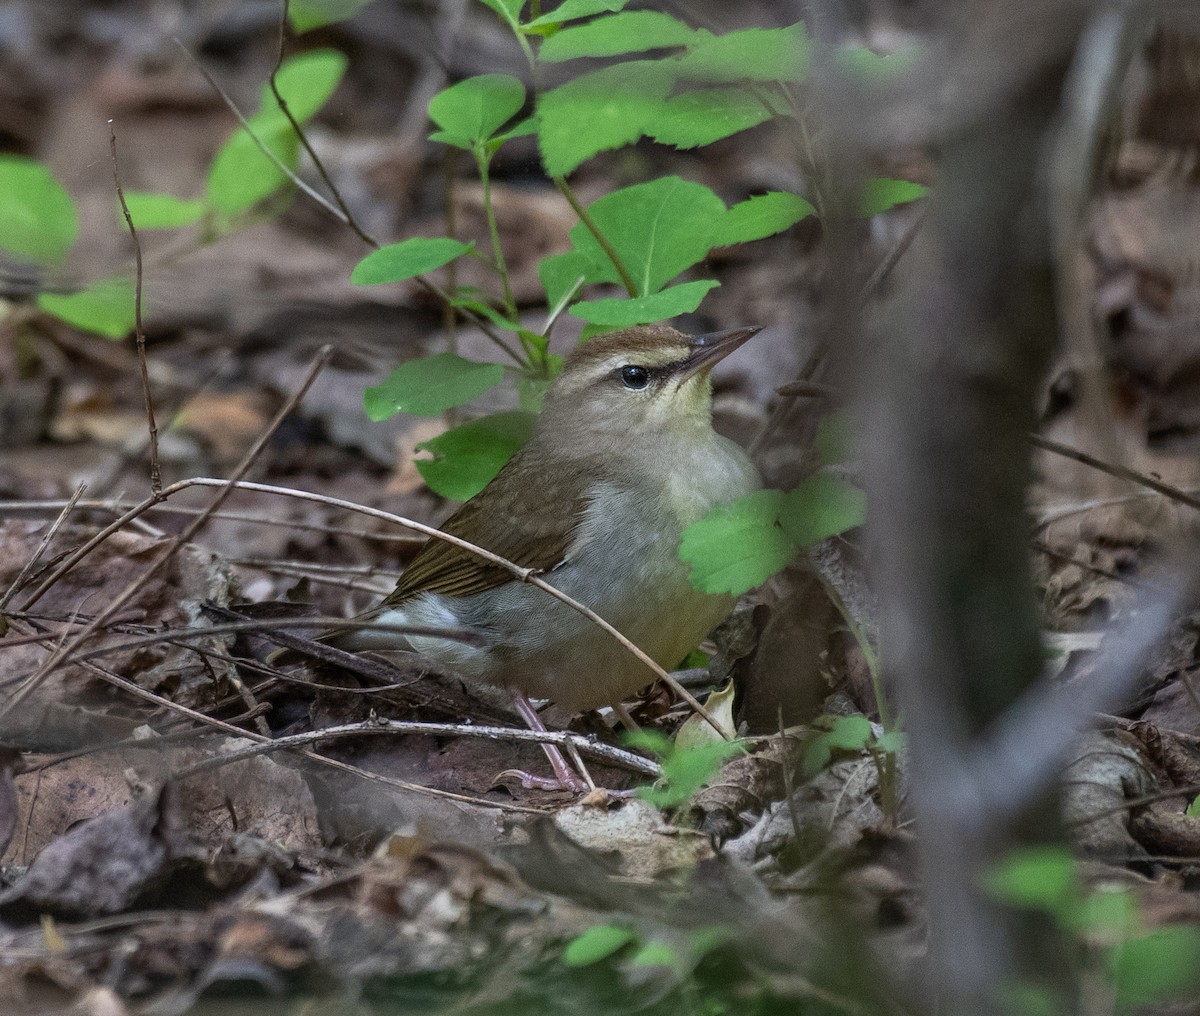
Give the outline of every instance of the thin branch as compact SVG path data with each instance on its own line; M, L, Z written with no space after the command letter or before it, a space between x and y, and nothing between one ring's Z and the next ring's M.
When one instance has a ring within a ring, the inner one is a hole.
M510 318L516 320L518 312L513 295L500 237L492 199L489 157L477 144L473 151L477 169L480 178L485 215L496 268L501 278L504 294L505 307Z
M207 522L212 513L224 502L257 459L274 433L303 397L331 356L334 347L326 345L319 350L299 388L286 400L270 423L236 467L229 479L216 482L220 489L204 514L198 516L170 541L151 565L111 600L89 624L68 643L52 654L0 708L0 717L7 715L46 677L57 667L68 661L80 645L141 590L146 584Z
M372 532L253 513L213 512L211 518L222 520L247 522L267 526L275 526L379 542L416 544L423 542L423 538L405 533ZM65 506L72 503L72 499L44 499L27 501L0 501L0 514L24 511L40 512L59 511ZM134 502L117 499L80 499L75 506L80 510L96 510L115 515L126 513L138 506ZM203 512L203 508L157 503L144 510L149 511L195 516Z
M148 425L150 464L150 483L152 494L161 492L162 485L158 451L158 433L146 357L146 343L142 317L143 299L143 252L133 219L129 211L119 176L115 129L113 120L109 118L110 150L114 185L123 215L133 243L135 256L135 291L134 302L136 347Z
M173 38L174 42L197 68L216 93L230 110L263 155L291 182L302 192L344 225L356 229L346 212L342 211L313 188L288 166L260 139L231 98L220 86L209 72L178 38ZM477 327L495 344L521 365L525 361L494 331L486 320L468 309L459 307L454 309ZM424 276L415 276L414 281L432 295L452 307L451 296ZM364 233L358 234L378 249L379 244Z
M0 599L0 611L4 610L15 594L22 586L38 562L55 535L78 504L79 500L86 489L86 484L80 484L71 497L64 505L58 516L42 538L34 552Z
M585 227L592 235L614 266L630 298L638 297L638 290L630 273L616 251L574 193L563 176L553 177L554 184L567 201Z
M182 779L251 757L311 744L328 739L382 734L451 737L473 737L504 742L535 742L569 749L573 747L582 754L610 765L657 778L662 776L661 766L651 760L582 735L566 732L461 724L373 719L359 723L336 726L288 736L223 754L219 757L203 761L173 774L175 778Z
M322 765L340 770L356 777L404 791L453 800L488 808L544 815L545 810L490 800L424 786L366 770L360 767L307 750L302 752L303 756ZM189 718L207 726L234 736L262 743L274 743L271 739L255 732L246 730L169 700L88 661L79 664L100 679L154 705ZM47 638L44 643L49 647L54 644L52 639Z
M279 26L279 38L276 62L269 77L269 87L281 111L291 126L295 135L309 156L318 173L330 192L340 211L344 222L363 242L374 248L380 247L378 242L363 230L350 211L338 189L333 182L300 125L291 112L277 85L277 76L284 59L287 23L288 23L290 0L282 0L282 14Z
M338 498L278 486L239 480L232 485L240 489L310 501L359 513L365 516L394 524L452 544L506 570L518 580L536 586L591 620L615 639L662 680L696 712L727 740L728 735L697 699L672 676L625 636L593 610L562 592L539 577L534 569L522 567L486 549L434 528L397 515ZM25 605L25 610L58 578L97 545L130 520L153 506L150 502L143 502L109 526L67 559L44 581ZM226 487L230 481L213 478L194 478L177 482L164 490L163 498L189 486L210 487ZM4 707L0 707L0 716L4 715Z
M1029 441L1036 447L1079 462L1115 477L1133 482L1150 489L1172 500L1200 511L1200 499L1192 496L1180 489L1124 466L1104 461L1087 453L1036 434L1029 434Z

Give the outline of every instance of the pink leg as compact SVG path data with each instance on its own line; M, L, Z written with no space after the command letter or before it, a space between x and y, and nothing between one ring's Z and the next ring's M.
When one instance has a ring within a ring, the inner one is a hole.
M587 792L590 788L569 766L557 746L549 744L541 744L555 774L554 778L535 777L531 774L516 770L511 771L519 776L523 787L550 790L567 789L577 792ZM514 699L517 710L530 729L542 732L547 730L538 713L524 695L517 694Z

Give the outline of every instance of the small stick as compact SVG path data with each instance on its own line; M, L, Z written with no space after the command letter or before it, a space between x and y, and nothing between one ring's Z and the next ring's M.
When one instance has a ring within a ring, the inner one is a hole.
M211 515L235 489L239 481L255 462L274 433L308 390L332 354L333 347L325 344L315 356L301 385L280 408L271 422L235 468L230 478L219 482L220 489L204 513L198 516L173 538L150 566L119 593L70 641L51 655L0 708L0 718L6 715L28 696L30 692L56 668L69 660L81 644L142 589L149 580L169 561L171 557L205 525Z
M673 677L626 637L593 610L562 592L539 577L535 569L522 567L486 549L434 528L403 517L335 497L249 481L229 481L213 478L192 478L172 485L163 491L164 497L188 486L235 486L240 489L296 498L341 508L397 525L452 544L510 572L516 579L536 586L591 620L614 638L662 680L727 741L730 737L696 698ZM25 605L25 609L44 592L47 587L102 540L128 522L153 506L152 502L143 502L109 526L67 559L42 584ZM186 531L190 535L194 530L190 525ZM0 716L4 715L5 707L0 707Z
M661 767L651 760L582 735L569 732L463 724L371 719L358 723L341 725L278 738L226 753L219 757L203 761L173 774L174 778L180 779L219 768L229 763L260 755L307 745L327 739L382 734L404 735L409 734L445 737L474 737L503 742L534 742L577 751L599 761L655 778L661 777Z
M86 484L80 484L43 537L35 551L0 599L0 612L4 609L24 583L56 534L78 503L80 498L86 489Z
M342 771L362 779L400 790L453 800L482 807L544 815L545 810L490 800L424 786L366 770L352 764L328 757L314 751L304 750L303 756L322 765ZM157 695L88 661L79 664L102 680L146 701L237 737L263 743L271 740L262 735L233 725ZM46 644L50 646L54 640L46 639Z
M1172 500L1200 511L1200 499L1186 493L1182 490L1124 466L1104 461L1082 451L1035 434L1029 434L1028 439L1036 447L1079 462L1118 478L1127 480L1148 488Z
M290 0L282 0L282 15L280 20L278 48L276 61L269 77L269 87L281 111L290 124L294 133L313 163L322 180L329 190L342 214L343 222L365 243L374 248L380 247L378 242L363 230L350 211L338 189L333 182L302 129L291 112L277 85L277 75L284 59L286 35L290 4Z
M148 424L150 465L150 481L152 494L161 493L162 486L158 450L158 433L147 365L145 335L142 317L143 296L143 254L139 238L124 195L119 175L114 121L110 118L108 122L110 134L110 150L114 184L119 202L134 246L135 258L135 339Z
M179 39L175 37L174 42L194 64L209 84L230 110L264 156L302 192L344 225L354 229L348 216L313 188L288 166L258 137L234 102L207 70ZM459 307L454 309L478 328L494 343L519 364L524 364L524 360L490 325L485 319L467 308ZM433 296L451 307L451 296L424 276L415 276L414 281ZM379 244L364 233L358 234L377 249Z

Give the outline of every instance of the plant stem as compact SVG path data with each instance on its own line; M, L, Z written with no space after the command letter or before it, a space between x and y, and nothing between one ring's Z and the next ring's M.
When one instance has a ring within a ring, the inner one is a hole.
M602 233L562 176L554 177L554 183L576 213L580 220L592 235L614 266L630 298L636 298L639 293L630 273L609 241Z
M477 145L473 150L481 182L485 212L496 267L501 277L504 291L505 306L509 316L513 321L517 321L517 310L511 290L508 274L503 254L492 202L488 155Z

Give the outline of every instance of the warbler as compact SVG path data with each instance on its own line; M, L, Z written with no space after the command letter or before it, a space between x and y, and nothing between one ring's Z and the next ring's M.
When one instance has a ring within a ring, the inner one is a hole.
M759 476L745 451L713 430L711 369L760 330L747 327L690 337L667 325L626 328L579 344L548 391L530 439L484 489L448 518L442 530L541 574L546 581L598 613L664 668L675 665L730 613L734 598L697 591L679 554L681 532L713 509L759 487ZM526 697L547 698L572 712L618 702L651 680L647 667L590 619L507 571L455 545L431 537L414 558L389 596L354 619L360 625L322 636L322 641L348 651L411 649L466 677L511 690L530 725L538 725ZM373 627L373 622L471 632L473 639L408 635Z

